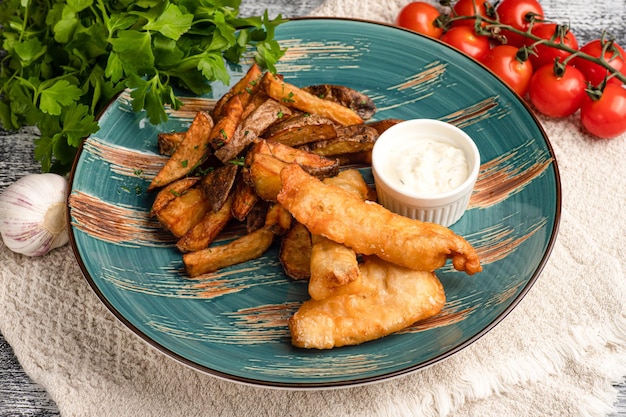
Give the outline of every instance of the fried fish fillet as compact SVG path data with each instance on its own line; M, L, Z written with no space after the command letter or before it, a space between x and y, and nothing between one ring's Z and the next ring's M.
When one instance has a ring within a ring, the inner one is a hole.
M361 287L361 277L356 253L351 249L342 244L334 242L324 237L317 235L312 235L312 244L310 270L310 275L308 287L308 292L312 299L320 300L336 294L354 293L359 291Z
M312 242L310 274L308 289L309 295L314 299L323 299L335 294L346 294L358 292L361 287L361 277L356 252L343 244L338 243L319 235L312 235ZM368 187L359 171L354 169L349 169L341 172L335 176L323 179L323 183L338 186L364 200L368 198L370 194Z
M375 256L367 256L361 266L362 288L357 293L333 295L322 300L309 300L304 302L299 309L289 320L289 325L293 346L305 348L329 349L346 345L354 345L380 338L403 329L416 322L438 314L445 304L445 294L442 284L433 272L412 270L389 263Z
M432 271L444 265L447 259L451 258L454 267L471 275L482 270L479 258L471 244L448 228L434 223L422 222L393 213L377 203L365 201L339 187L325 184L307 173L295 164L290 164L281 170L281 188L277 199L296 219L307 227L312 234L319 234L338 243L342 243L360 253L366 255L374 254L389 262L415 270Z

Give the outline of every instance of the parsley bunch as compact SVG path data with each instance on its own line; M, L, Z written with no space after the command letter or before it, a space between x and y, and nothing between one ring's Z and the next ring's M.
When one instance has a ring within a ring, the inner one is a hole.
M177 109L183 103L176 97L174 88L180 88L198 94L210 92L210 82L230 83L225 60L236 64L251 45L256 48L255 59L264 68L275 71L274 65L285 52L273 38L275 27L285 21L280 15L271 21L267 15L244 18L238 17L240 0L66 0L4 0L0 5L0 119L5 129L17 129L23 126L37 126L40 136L35 142L35 158L40 161L43 170L67 174L82 139L98 130L97 116L118 93L126 88L131 88L132 106L135 111L145 110L151 123L156 124L166 120L165 104Z

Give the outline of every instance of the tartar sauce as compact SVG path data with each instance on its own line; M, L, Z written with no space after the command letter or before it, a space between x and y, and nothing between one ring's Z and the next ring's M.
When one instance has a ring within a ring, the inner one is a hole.
M463 183L468 178L469 172L468 164L463 151L455 146L432 139L424 138L407 138L390 151L389 159L388 174L398 187L414 193L427 194L437 194L452 190Z

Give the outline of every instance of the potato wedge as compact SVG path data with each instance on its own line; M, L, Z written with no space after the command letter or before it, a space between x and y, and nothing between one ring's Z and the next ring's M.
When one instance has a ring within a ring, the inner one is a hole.
M372 156L372 151L371 150L367 151L362 151L360 152L348 153L335 156L338 160L340 166L344 166L357 165L361 166L363 165L367 166L371 166Z
M218 212L227 199L233 189L239 168L239 166L234 164L228 163L228 164L218 167L202 178L201 183L210 205L213 212Z
M186 132L182 131L183 132L168 132L158 133L157 138L157 143L159 154L166 156L171 156L175 151L177 147L183 140Z
M336 138L327 140L314 142L298 147L298 148L318 155L330 157L335 157L340 155L366 151L371 151L379 135L375 128L362 124L361 125L341 126L336 128L337 134Z
M248 234L260 228L264 227L265 224L270 203L264 200L259 199L249 212L245 219L246 221L246 230Z
M252 185L257 195L262 199L266 201L276 201L276 197L281 188L280 171L288 164L271 155L263 153L259 153L254 156L253 160L248 169L247 180L250 185Z
M321 98L337 102L353 110L364 120L370 119L376 112L376 107L372 99L368 96L346 86L329 84L320 84L304 87L303 90Z
M241 175L239 179L235 183L233 202L231 210L233 217L239 221L243 221L259 199L259 197L252 186L245 181Z
M390 127L403 121L404 120L398 119L384 119L379 121L371 122L366 123L366 125L373 128L377 131L379 135L381 134Z
M200 187L195 187L189 189L185 192L169 202L166 206L155 212L155 216L164 228L169 231L175 236L179 238L183 236L189 230L202 219L207 212L210 211L210 206L203 191Z
M220 148L230 141L231 141L239 124L240 123L244 108L239 96L235 94L224 106L224 113L216 122L210 134L209 142L215 151Z
M239 124L231 140L226 143L222 147L215 151L215 156L225 164L236 157L250 144L256 139L271 125L281 118L291 114L291 110L272 99L268 99L255 110Z
M258 258L270 247L274 239L274 235L271 231L264 228L260 228L250 234L244 235L228 243L218 246L214 246L201 250L184 254L183 261L187 272L190 277L195 277L202 274L216 271L223 268Z
M151 190L161 187L183 177L193 170L202 160L205 156L208 146L209 136L213 127L213 121L207 112L200 111L196 115L189 128L186 132L183 140L177 147L175 151L165 164L153 179L147 190Z
M283 144L261 140L255 144L246 156L245 171L246 181L253 186L259 197L267 201L276 201L276 196L281 187L280 172L285 166L291 163L295 163L303 167L307 172L320 178L336 175L339 169L339 165L337 161L299 150Z
M189 230L178 240L177 245L178 250L184 253L191 252L207 248L214 240L217 236L226 226L232 217L231 211L232 201L232 197L228 198L217 212L210 210L204 215L202 219Z
M261 81L262 87L271 98L287 106L293 107L307 113L316 114L328 118L341 125L350 125L363 123L363 119L351 109L340 104L329 100L325 100L291 84L285 82L279 77L267 71Z
M243 77L225 94L216 102L212 113L213 117L217 120L223 117L225 104L233 97L238 95L242 106L245 108L256 90L258 90L260 84L259 82L262 75L262 72L258 64L254 62Z
M291 229L282 237L279 252L279 259L286 275L295 280L304 280L309 279L311 268L311 253L312 247L311 236L307 228L301 223L295 222Z
M186 177L169 184L161 189L157 194L151 208L151 216L154 216L156 212L161 210L177 197L181 195L190 188L200 181L200 177Z
M335 138L337 135L334 124L331 120L315 115L305 113L297 115L291 117L274 125L267 130L264 136L267 140L280 143L291 146L298 146L313 142Z

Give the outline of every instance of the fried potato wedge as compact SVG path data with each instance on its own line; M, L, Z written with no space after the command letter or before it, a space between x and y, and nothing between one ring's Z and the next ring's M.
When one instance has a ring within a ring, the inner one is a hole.
M215 152L215 156L225 164L236 157L249 145L256 139L271 125L281 118L291 114L291 110L273 99L268 99L256 109L238 125L236 130L232 138Z
M226 226L232 217L231 211L232 197L228 198L217 212L210 210L203 216L201 220L190 229L178 240L177 245L178 250L184 253L191 252L207 248L214 240L218 235Z
M362 165L371 166L372 156L372 150L363 151L338 155L335 156L339 162L339 166Z
M269 209L270 203L264 200L259 199L253 207L245 218L246 222L246 232L250 233L260 228L264 227L267 219L267 214Z
M228 243L221 245L217 245L201 250L187 253L183 255L183 262L187 272L190 277L195 277L202 274L216 271L223 268L258 258L269 249L274 239L274 235L271 231L264 228L260 228L253 232L242 236Z
M181 195L190 188L200 181L200 177L186 177L169 184L161 189L157 194L153 202L151 209L151 216L154 216L155 213L161 210L177 197Z
M166 132L158 133L157 138L157 146L160 154L166 156L171 156L175 151L177 147L183 140L186 132L182 131L183 132Z
M276 201L277 195L281 188L280 173L283 168L288 164L271 155L264 153L258 153L251 158L252 162L247 167L247 171L246 180L254 189L257 195L262 199L266 201Z
M240 177L236 182L234 190L233 202L231 210L233 217L239 221L243 221L259 199L259 197L256 193L253 187Z
M207 212L211 209L203 190L199 187L195 187L189 189L182 194L178 196L162 208L154 212L157 219L165 229L171 232L175 237L180 238L189 230L202 219Z
M307 113L316 114L329 119L340 125L350 125L363 123L363 119L354 111L336 102L320 98L294 85L284 82L281 78L270 72L266 72L262 78L262 87L271 98L287 106L293 107Z
M359 125L343 126L336 127L337 136L336 138L309 143L298 148L309 152L324 156L333 157L341 155L365 151L370 152L373 148L374 144L379 136L378 132L372 127L363 124Z
M196 115L189 128L186 132L183 140L177 147L175 151L154 178L148 187L149 191L163 186L183 177L193 170L202 160L205 156L211 131L213 127L213 121L207 112L200 111Z
M380 134L381 134L390 127L403 121L404 120L398 119L384 119L379 121L371 122L366 123L366 125L375 129Z
M337 161L277 143L261 140L255 144L247 154L245 164L245 178L254 188L259 197L267 201L276 201L276 196L281 187L280 172L287 164L294 163L301 165L306 171L318 177L323 178L336 175L339 169L339 165Z
M337 135L334 124L330 119L306 113L293 116L272 126L265 132L264 137L268 140L295 147L301 145L313 142L335 138Z
M218 212L229 196L234 186L237 175L239 170L239 166L231 163L221 166L219 166L202 178L201 183L210 205L213 212Z
M296 222L293 225L282 238L279 253L279 259L286 275L295 280L305 280L310 278L311 268L311 258L312 244L310 232L300 223Z
M438 224L418 221L393 213L379 204L363 200L339 187L325 184L318 179L308 174L296 164L290 164L281 171L282 188L276 198L294 217L298 221L304 224L312 234L318 234L350 247L358 253L366 255L374 254L389 262L415 270L432 271L443 266L451 258L453 267L470 275L482 271L478 254L471 244L448 228Z
M302 89L320 98L337 102L353 110L364 120L370 119L376 112L376 106L370 97L362 93L348 87L342 85L324 84L320 84L318 85L307 86Z
M214 149L219 149L231 140L234 136L236 130L241 120L244 108L239 96L235 94L224 106L224 113L216 122L210 134L209 142Z
M217 120L221 118L224 114L224 109L227 102L231 100L233 96L239 96L240 103L245 108L254 94L259 88L262 72L258 64L254 62L241 79L233 85L229 91L220 98L216 103L213 109L212 115Z

